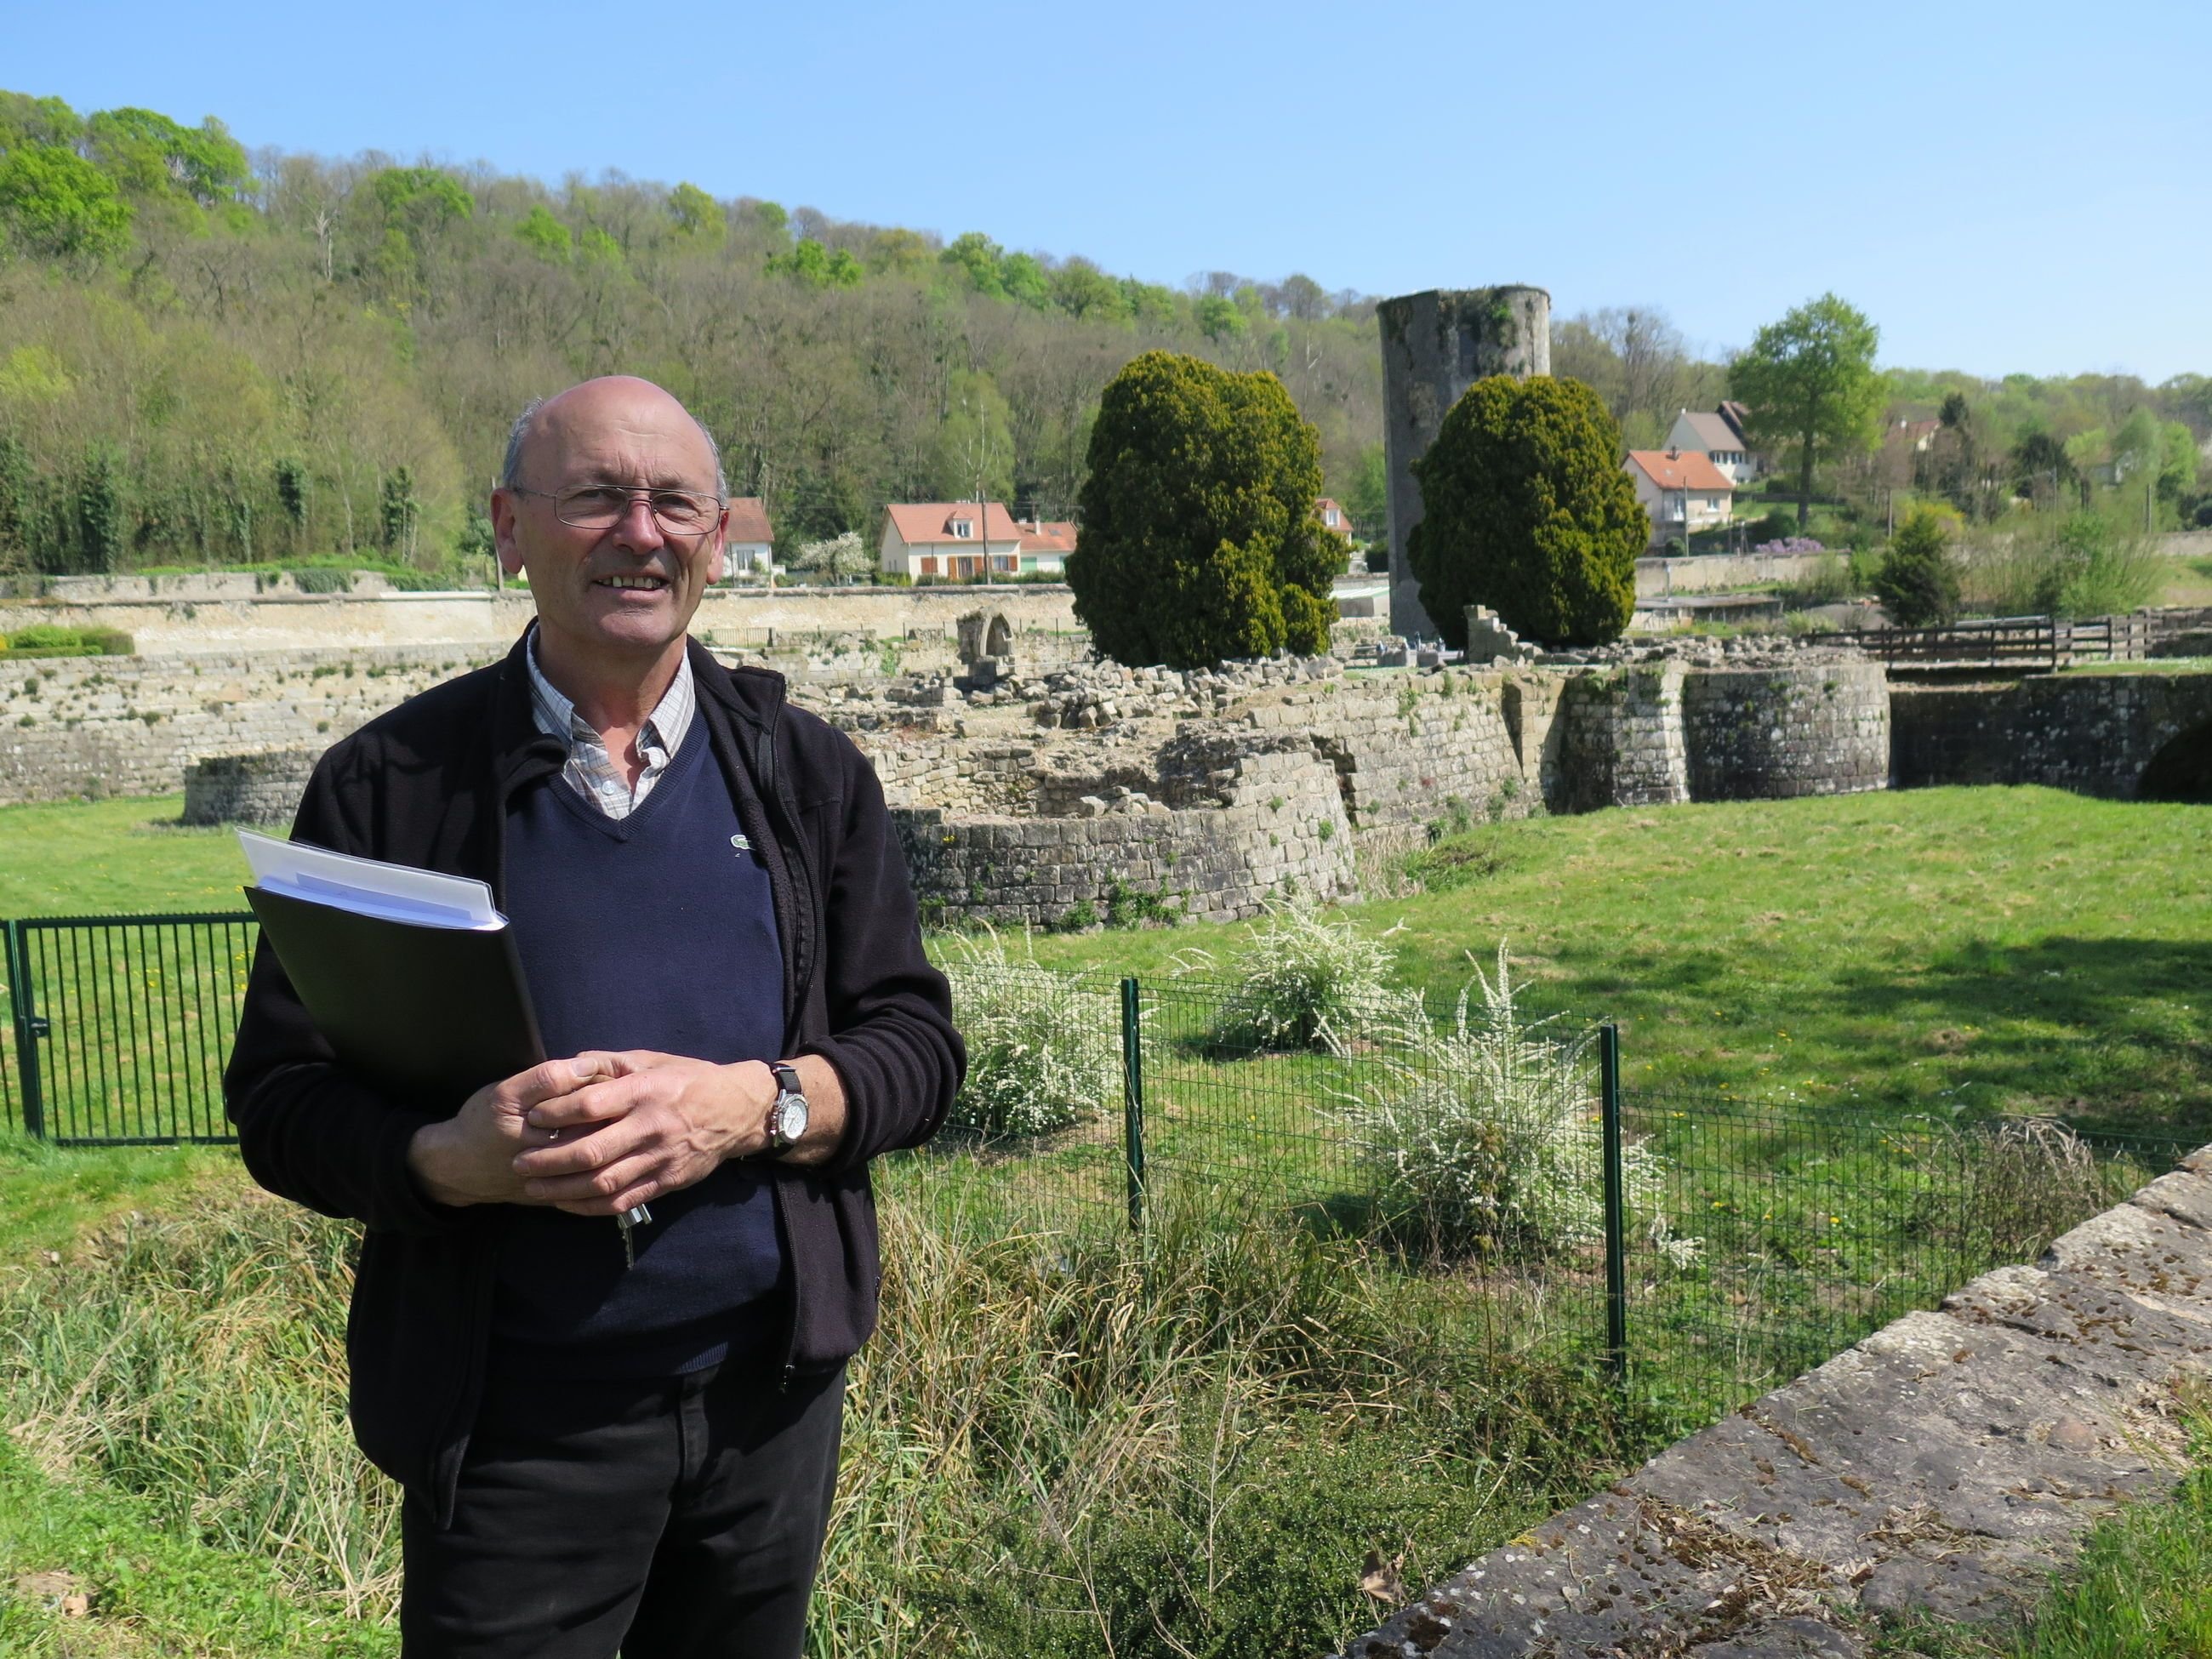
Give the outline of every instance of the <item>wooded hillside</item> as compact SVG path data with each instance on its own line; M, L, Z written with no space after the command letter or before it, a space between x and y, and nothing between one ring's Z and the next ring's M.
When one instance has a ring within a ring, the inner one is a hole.
M0 95L0 564L46 571L121 569L371 551L427 566L482 549L475 508L497 466L509 421L527 399L597 372L642 373L681 395L721 441L732 491L764 496L785 541L872 526L884 501L992 495L1051 518L1072 513L1099 390L1130 357L1159 345L1279 374L1322 434L1329 489L1352 497L1362 466L1379 474L1380 369L1370 303L1299 276L1265 285L1218 273L1180 290L1109 276L1085 260L1009 252L977 232L953 240L618 178L559 186L487 173L267 153L249 158L217 120L191 129L146 111L78 115L57 100Z

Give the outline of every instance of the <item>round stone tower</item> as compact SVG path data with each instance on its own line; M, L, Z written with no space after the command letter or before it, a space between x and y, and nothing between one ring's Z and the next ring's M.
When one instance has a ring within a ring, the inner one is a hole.
M1466 290L1433 290L1388 300L1377 306L1384 374L1392 631L1402 635L1436 635L1437 629L1423 608L1406 558L1407 540L1424 514L1420 494L1410 467L1434 442L1446 412L1474 380L1503 373L1522 378L1550 374L1548 291L1539 288L1508 285Z

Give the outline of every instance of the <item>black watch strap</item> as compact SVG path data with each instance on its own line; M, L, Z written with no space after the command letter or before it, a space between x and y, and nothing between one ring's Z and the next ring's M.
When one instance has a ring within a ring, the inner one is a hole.
M770 1070L781 1093L796 1094L804 1097L804 1091L795 1068L784 1061L770 1062Z

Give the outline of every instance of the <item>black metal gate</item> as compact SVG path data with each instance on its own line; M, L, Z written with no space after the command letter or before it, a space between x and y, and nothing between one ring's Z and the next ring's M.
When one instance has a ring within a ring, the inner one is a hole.
M221 1075L231 1048L257 936L255 918L240 914L41 919L0 921L13 1035L13 1078L0 1066L0 1083L27 1133L58 1144L143 1145L234 1140L222 1109Z

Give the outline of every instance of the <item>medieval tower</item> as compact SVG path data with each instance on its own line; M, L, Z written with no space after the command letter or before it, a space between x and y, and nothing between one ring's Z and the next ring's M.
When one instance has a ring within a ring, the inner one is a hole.
M1522 378L1550 374L1549 295L1540 288L1511 285L1467 290L1432 290L1384 301L1377 308L1383 361L1392 631L1402 636L1434 636L1437 630L1423 607L1407 557L1407 538L1424 514L1421 496L1411 468L1436 440L1444 415L1474 380L1503 373Z

